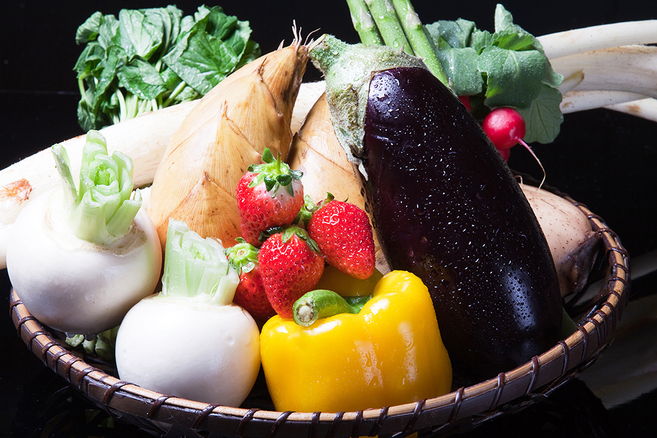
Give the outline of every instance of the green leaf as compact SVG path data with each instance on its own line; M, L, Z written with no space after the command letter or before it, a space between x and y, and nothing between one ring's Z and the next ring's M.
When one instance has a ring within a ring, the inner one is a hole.
M455 94L460 95L474 95L483 91L484 82L481 73L477 66L477 60L478 54L474 49L466 47L467 48L452 48L448 50L443 50L438 53L438 58Z
M154 99L164 93L167 89L165 82L159 72L150 64L146 61L140 58L135 58L129 64L125 65L116 73L119 80L119 86L123 87L133 94L144 100L149 100Z
M119 14L120 29L121 37L121 43L129 58L138 56L146 60L158 49L164 37L164 32L162 19L160 14L145 10L132 10L122 9Z
M96 39L100 31L100 25L103 18L103 14L99 12L95 12L81 25L77 29L75 38L76 44L83 44L87 43Z
M448 21L441 20L431 24L426 25L425 28L433 41L435 47L445 48L444 43L448 44L449 47L454 48L461 48L468 47L470 38L474 27L474 23L466 20Z
M120 10L118 19L113 15L96 12L79 27L76 36L77 44L86 44L74 67L78 77L81 98L78 107L78 122L85 130L96 129L149 110L199 98L236 69L260 55L259 45L250 40L251 31L248 23L223 13L220 7L199 7L195 14L186 17L176 6L170 5L164 8Z
M500 32L497 32L492 36L490 44L494 45L503 49L517 51L532 50L535 48L534 44L535 40L532 35L525 33L520 33L510 30L505 30Z
M539 93L539 89L546 74L544 57L539 51L515 51L503 49L495 46L491 46L484 50L478 59L478 68L487 75L487 83L485 104L491 108L506 106L518 108L528 108Z
M494 14L494 24L495 32L502 32L506 30L511 29L515 30L517 27L514 23L513 18L511 13L504 8L501 4L497 4Z
M161 52L161 56L167 53L174 44L180 34L181 28L180 24L182 17L182 11L173 5L170 5L165 8L147 9L147 15L159 15L162 29L162 42L160 48Z
M536 142L547 144L552 142L557 136L559 132L561 123L563 122L563 115L559 106L562 100L562 96L559 90L544 84L540 88L539 95L528 108L518 110L525 120L527 131L524 139L527 143Z
M112 15L105 15L99 28L99 34L97 40L101 47L107 50L112 46L116 45L120 46L121 40L120 29L120 22Z
M195 23L179 40L175 48L162 59L181 79L202 94L206 93L232 72L240 62L246 48L246 41L250 36L251 32L248 23L240 22L234 17L230 17L223 13L219 7L208 10L204 8L200 8L199 14L202 18Z
M101 68L100 74L97 78L94 93L94 100L97 104L93 107L96 108L102 103L102 98L112 85L116 78L117 71L125 64L127 58L124 50L120 47L116 46L111 46L107 52L106 58L99 64L100 70Z

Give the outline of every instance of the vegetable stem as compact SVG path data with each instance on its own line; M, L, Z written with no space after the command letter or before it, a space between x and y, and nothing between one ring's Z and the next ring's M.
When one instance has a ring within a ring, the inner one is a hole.
M401 25L415 55L423 59L430 71L444 84L448 84L448 79L437 57L433 46L427 36L426 30L423 25L409 0L392 0L393 5Z
M412 47L407 39L401 24L393 6L389 0L364 0L370 11L371 16L376 24L381 35L386 45L404 51L409 54L413 55Z
M347 0L351 15L353 25L359 36L362 43L373 45L383 45L384 43L382 38L377 28L373 18L364 0Z
M166 107L170 105L174 100L187 86L187 84L183 81L181 81L174 89L167 98L162 105L162 107Z
M371 299L371 295L367 296L343 297L337 293L326 289L317 289L309 292L305 294L294 303L293 308L293 319L298 325L305 326L310 326L317 320L343 313L350 313L355 314L359 313L365 303Z

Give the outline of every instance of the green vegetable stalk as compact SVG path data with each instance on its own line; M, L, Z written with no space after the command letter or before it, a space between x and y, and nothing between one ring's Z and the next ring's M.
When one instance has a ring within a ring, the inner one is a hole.
M57 144L51 148L64 186L64 197L68 214L68 226L78 238L101 245L107 245L126 234L141 206L141 197L139 191L135 191L133 197L132 159L117 150L109 157L104 136L99 131L91 131L87 133L83 152L78 189L76 186L70 168L70 160L63 145Z

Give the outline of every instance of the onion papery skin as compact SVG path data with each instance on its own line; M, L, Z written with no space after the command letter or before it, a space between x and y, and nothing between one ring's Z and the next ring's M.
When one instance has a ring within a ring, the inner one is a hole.
M155 291L159 280L162 264L162 255L156 230L144 208L138 212L128 233L108 246L99 246L80 239L70 232L64 220L65 212L61 189L54 189L37 197L25 207L16 220L7 247L7 269L13 287L30 313L42 323L53 329L70 334L92 335L117 326L132 306Z

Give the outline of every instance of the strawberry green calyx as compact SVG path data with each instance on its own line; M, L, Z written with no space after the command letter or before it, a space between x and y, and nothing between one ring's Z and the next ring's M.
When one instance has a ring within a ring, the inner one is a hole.
M321 254L319 247L315 241L311 238L306 230L298 226L290 226L282 231L281 241L284 243L287 242L295 235L302 240L307 243L310 248L314 251Z
M230 264L236 269L238 273L247 273L252 271L256 266L258 262L258 248L248 243L241 237L236 238L237 244L224 250Z
M371 295L366 296L344 297L333 291L322 289L316 289L305 294L294 303L293 308L293 319L299 325L306 327L311 325L317 320L344 313L358 314L365 303L371 299Z
M334 195L327 191L327 196L325 200L320 201L319 203L315 203L309 195L304 196L304 204L302 208L299 212L293 223L302 226L307 229L309 223L311 219L313 214L320 209L324 205L335 199Z
M273 156L269 148L265 148L262 156L263 164L254 164L249 166L248 171L257 174L248 186L252 188L263 182L267 190L273 197L281 187L285 188L290 195L294 197L294 190L292 184L292 180L300 180L304 174L301 171L293 170L281 159L280 154L277 158Z

